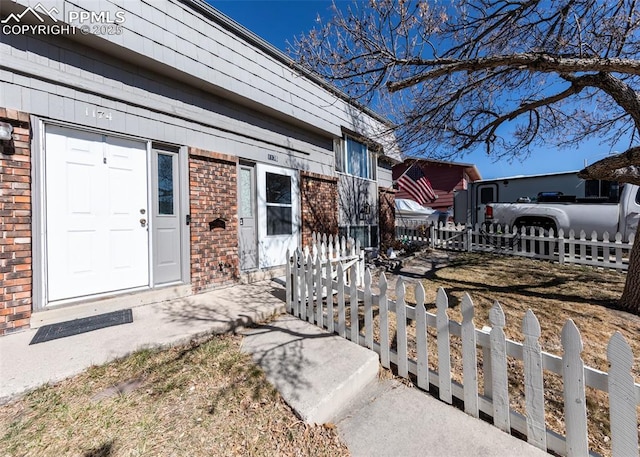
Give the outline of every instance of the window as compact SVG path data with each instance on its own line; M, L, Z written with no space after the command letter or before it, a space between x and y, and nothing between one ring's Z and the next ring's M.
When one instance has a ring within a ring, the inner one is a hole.
M494 197L494 188L492 187L482 187L480 190L480 202L481 204L485 204L494 202L495 198Z
M292 207L291 184L291 177L272 173L266 173L266 184L267 236L288 235L292 234Z
M361 248L372 247L378 247L378 226L372 225L367 225L365 226L361 226L339 227L339 236L347 238L351 237L355 240L359 240Z
M368 150L367 145L347 136L340 146L336 147L336 170L347 174L367 179L376 179L376 156Z
M157 158L158 178L158 213L161 215L174 215L174 206L173 157L172 155L162 154L158 154Z
M604 197L608 198L610 202L618 202L621 191L621 186L616 182L604 180L587 180L585 183L585 197Z

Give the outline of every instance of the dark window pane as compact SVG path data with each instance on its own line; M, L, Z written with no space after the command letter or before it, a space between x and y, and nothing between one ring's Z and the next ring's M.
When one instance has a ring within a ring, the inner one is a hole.
M266 193L267 203L291 204L291 177L283 175L268 173L266 173Z
M370 245L366 247L377 247L379 243L378 238L378 227L376 226L371 226L371 230Z
M480 189L480 203L483 204L494 202L494 188L492 187L485 187Z
M292 234L292 208L288 206L281 207L277 206L267 206L267 236L278 235L285 235Z
M600 184L599 180L587 180L585 183L585 197L599 197L600 195Z
M158 212L162 215L170 215L174 214L173 173L173 155L158 154Z

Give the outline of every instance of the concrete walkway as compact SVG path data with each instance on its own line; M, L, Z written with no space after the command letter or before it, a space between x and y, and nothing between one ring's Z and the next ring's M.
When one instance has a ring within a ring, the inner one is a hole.
M504 456L543 457L546 453L494 427L432 397L415 388L407 386L395 380L378 380L378 357L375 353L291 316L285 315L273 321L245 332L242 349L252 355L254 360L263 368L270 382L276 386L285 400L304 421L311 423L334 423L340 436L354 456L370 457L413 456Z
M245 328L283 312L284 288L272 280L248 285L239 285L181 299L133 308L134 322L29 346L36 330L0 337L0 404L38 386L74 375L95 364L101 364L143 348L176 345L216 333L235 332L244 328L243 350L251 354L296 413L309 423L335 423L339 434L354 456L514 456L545 456L543 452L414 388L408 387L396 381L378 379L378 359L375 353L286 314L250 329Z
M91 365L99 365L145 348L176 345L213 334L234 332L243 327L284 312L284 288L273 280L253 284L217 289L211 292L133 308L133 322L29 346L36 329L0 337L0 404L20 394L50 382L56 382L81 372Z

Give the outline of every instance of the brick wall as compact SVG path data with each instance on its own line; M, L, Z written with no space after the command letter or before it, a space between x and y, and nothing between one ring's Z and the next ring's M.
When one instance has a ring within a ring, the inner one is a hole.
M383 252L392 244L395 238L395 190L391 188L387 188L379 187L379 224L380 242Z
M237 281L239 277L237 206L237 159L232 156L191 148L189 153L191 236L191 280L194 293L205 291L221 285L229 284ZM226 220L226 228L210 228L210 222L220 217Z
M13 127L13 140L0 141L0 335L8 334L29 327L32 305L31 196L31 166L29 114L0 108L0 121L10 123Z
M337 235L338 231L338 191L337 178L330 177L314 173L306 172L301 172L301 202L302 224L302 246L310 245L312 232L331 234Z

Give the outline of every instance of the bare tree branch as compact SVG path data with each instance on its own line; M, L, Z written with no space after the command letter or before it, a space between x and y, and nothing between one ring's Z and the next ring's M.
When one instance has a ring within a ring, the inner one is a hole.
M540 72L568 73L575 72L611 72L640 75L640 61L629 59L610 59L554 56L541 53L528 53L523 54L496 56L466 60L446 59L427 60L415 59L397 62L398 64L437 68L400 81L392 81L386 84L390 92L395 92L424 81L461 71L474 72L504 67Z
M633 147L622 153L617 155L604 158L585 168L578 173L578 176L583 179L599 179L630 183L640 185L640 147Z

